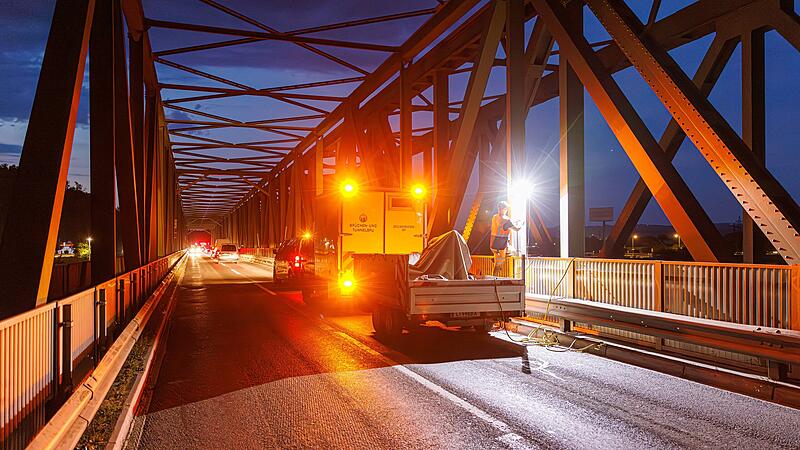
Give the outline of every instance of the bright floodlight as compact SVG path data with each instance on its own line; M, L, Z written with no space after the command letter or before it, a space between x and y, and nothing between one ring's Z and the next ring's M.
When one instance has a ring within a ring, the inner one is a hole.
M522 178L513 181L510 187L511 191L509 196L522 197L528 199L532 197L533 193L533 185L529 180Z
M311 239L312 235L312 233L308 231L307 231L303 233L302 238L306 240Z
M357 187L356 183L352 180L347 179L341 184L340 189L342 196L347 198L352 197L356 194Z

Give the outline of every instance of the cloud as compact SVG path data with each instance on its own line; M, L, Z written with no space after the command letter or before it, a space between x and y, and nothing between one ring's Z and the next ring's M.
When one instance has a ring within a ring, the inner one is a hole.
M28 121L17 118L0 118L0 163L13 164L18 164L21 151L28 125ZM78 124L75 129L68 179L72 181L77 181L86 186L90 184L88 173L90 165L89 150L89 126L82 124ZM17 148L16 152L4 150Z
M18 155L21 151L21 146L17 145L4 144L0 144L0 154L16 154Z

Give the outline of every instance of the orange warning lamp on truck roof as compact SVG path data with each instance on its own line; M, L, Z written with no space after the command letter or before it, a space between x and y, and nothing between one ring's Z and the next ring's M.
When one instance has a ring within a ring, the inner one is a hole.
M342 182L340 187L340 191L343 197L348 198L355 196L358 190L357 184L351 179L347 179Z
M419 200L425 197L427 193L427 191L426 187L422 184L414 184L411 189L411 193L412 197Z

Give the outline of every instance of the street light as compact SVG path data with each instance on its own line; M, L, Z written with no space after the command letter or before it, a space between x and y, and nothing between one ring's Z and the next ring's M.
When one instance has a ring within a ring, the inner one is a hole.
M92 237L88 237L87 240L88 246L89 258L91 258L91 247Z
M632 235L632 250L635 250L635 240L639 237L637 236L639 235L636 234Z
M677 239L677 243L678 249L681 249L681 240L680 235L676 233L673 237L676 239Z

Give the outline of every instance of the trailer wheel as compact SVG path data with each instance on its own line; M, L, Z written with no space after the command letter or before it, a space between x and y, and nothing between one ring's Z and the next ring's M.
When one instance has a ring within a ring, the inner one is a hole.
M487 319L483 321L483 324L474 326L475 331L481 333L487 333L487 334L493 330L495 322L491 319Z

